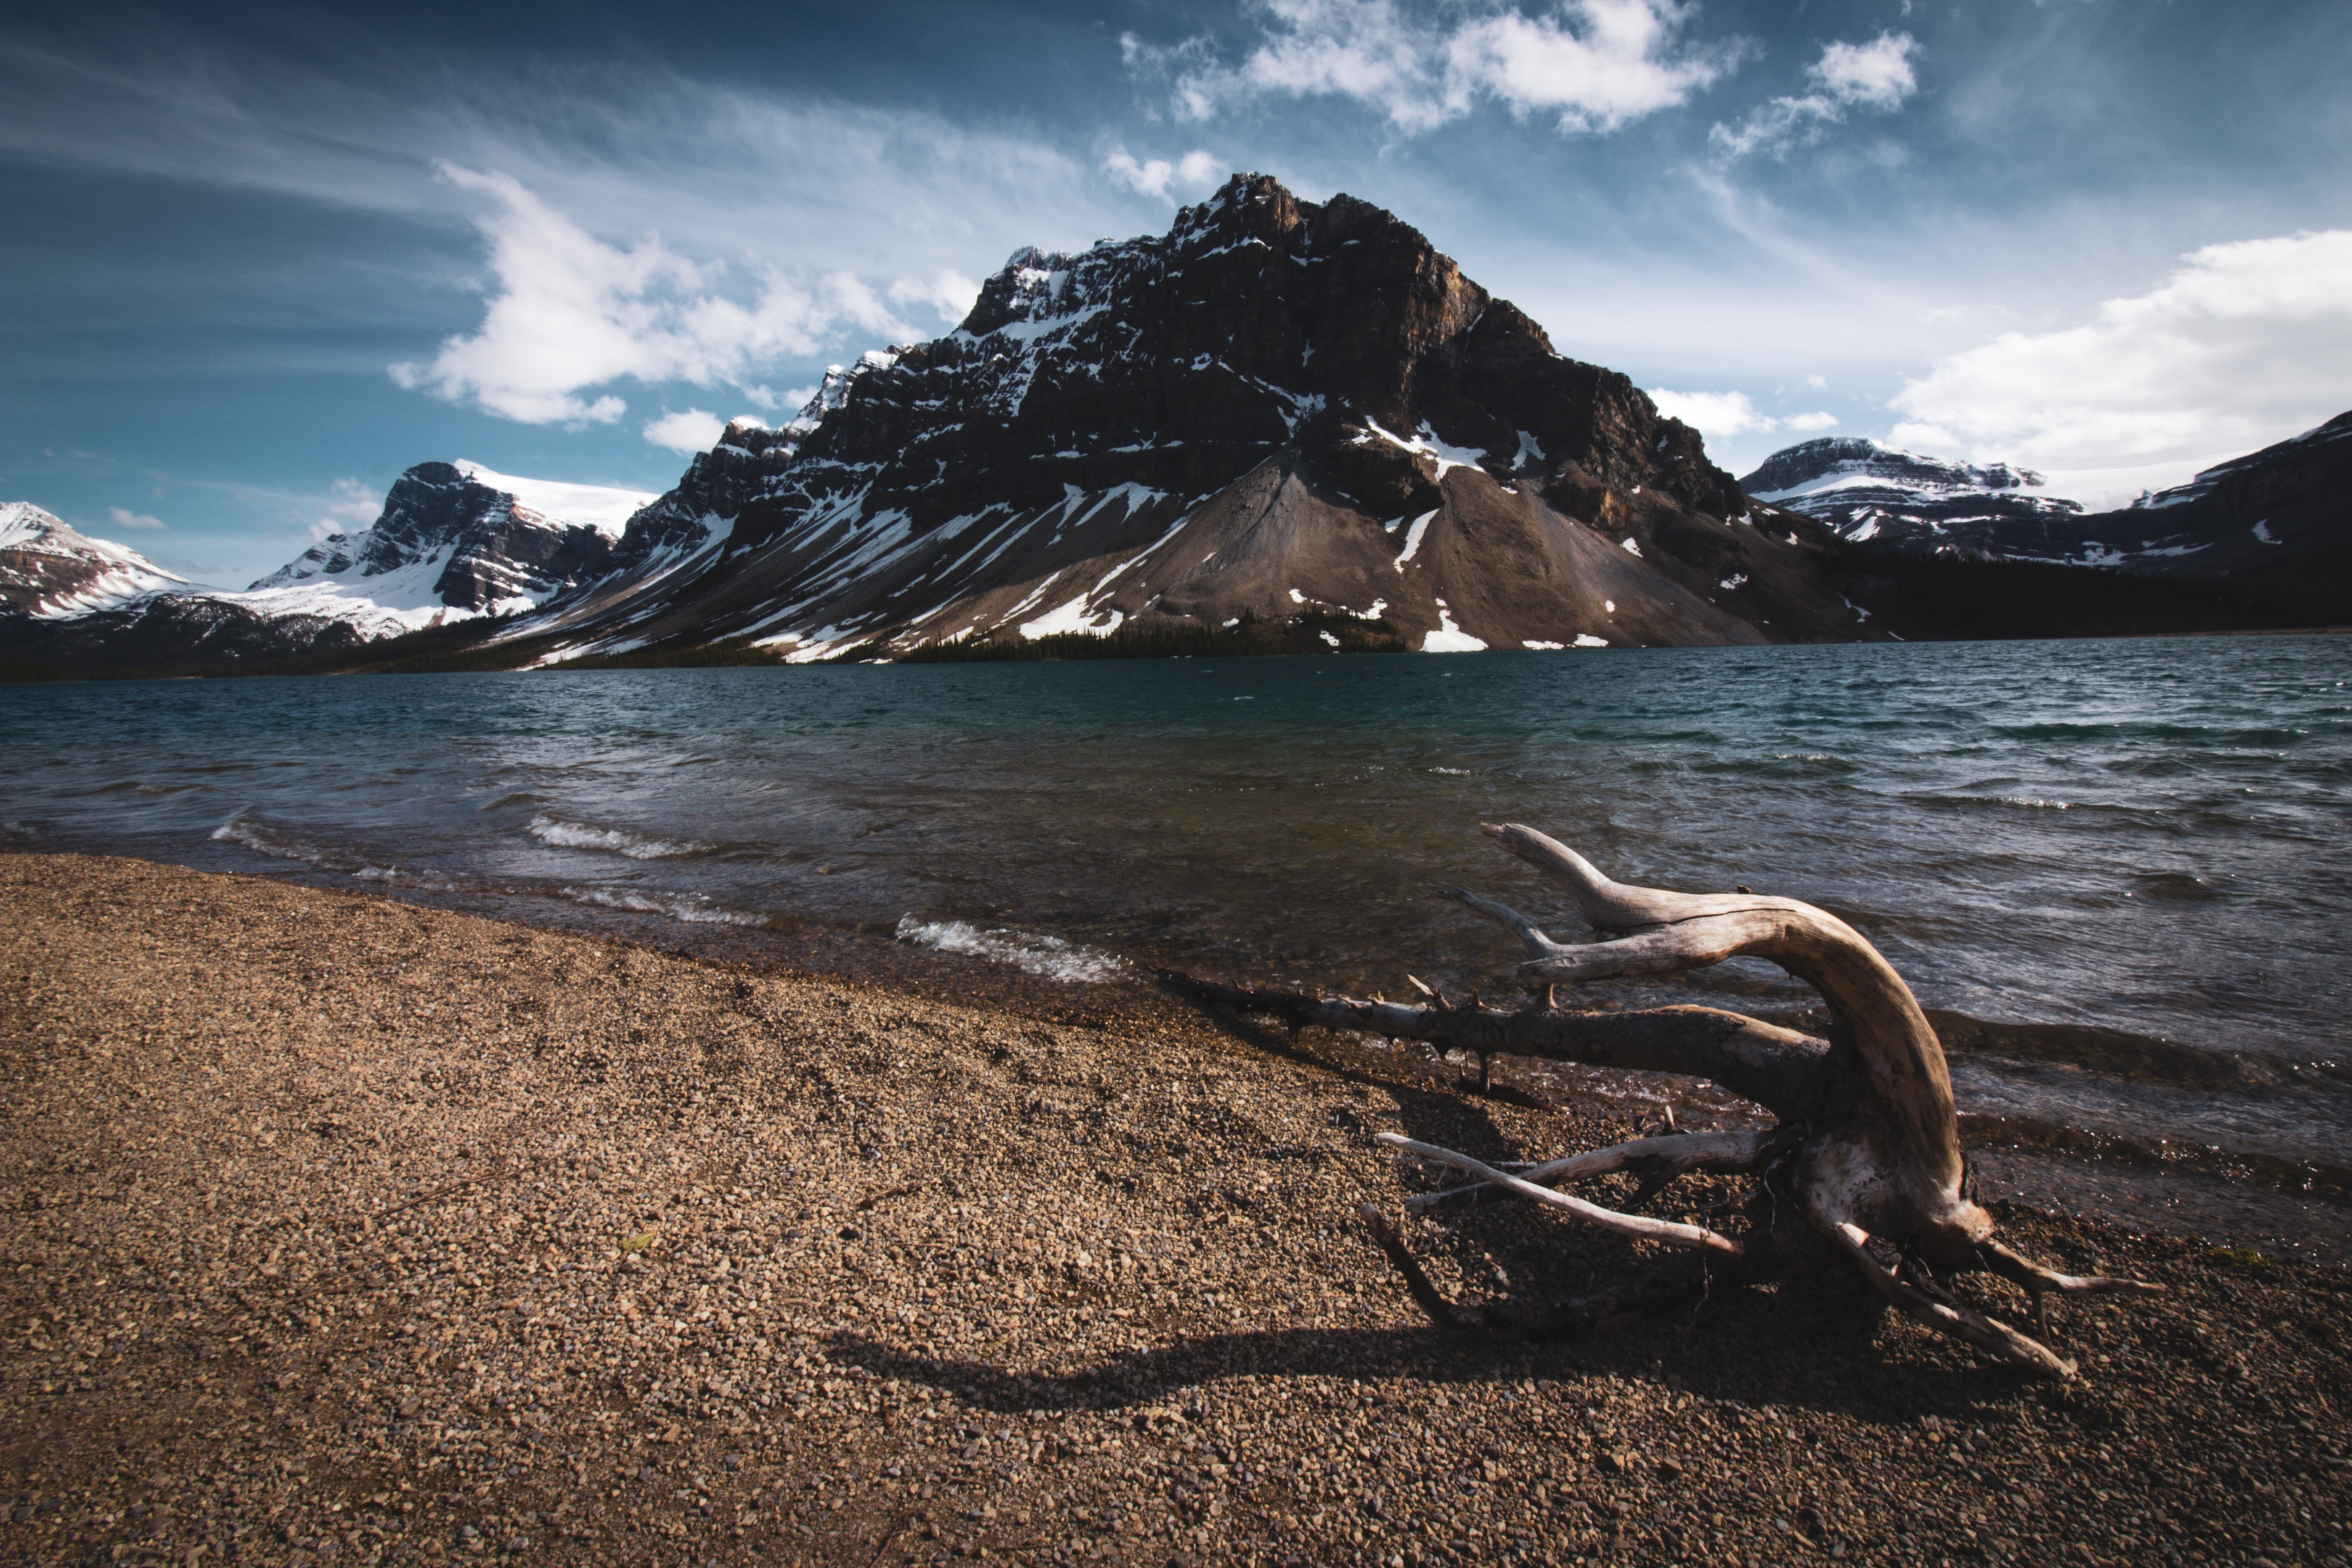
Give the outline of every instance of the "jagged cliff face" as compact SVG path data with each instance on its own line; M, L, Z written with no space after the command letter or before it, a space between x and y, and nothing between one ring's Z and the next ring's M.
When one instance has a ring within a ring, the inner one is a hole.
M358 533L332 535L279 570L250 584L247 594L329 584L359 588L374 600L408 608L409 601L471 614L510 613L537 606L557 594L608 575L616 564L613 540L598 529L548 518L449 463L429 462L412 467L392 486L378 521Z
M1664 418L1623 375L1559 356L1537 323L1467 279L1419 234L1382 210L1343 196L1318 206L1262 176L1236 176L1213 199L1181 213L1171 232L1063 256L1024 250L992 279L958 331L835 371L801 417L781 431L738 425L667 495L631 521L615 574L531 619L593 647L748 634L811 658L871 641L898 652L929 641L1290 615L1310 605L1383 618L1432 646L1737 642L1868 635L1852 610L1818 583L1811 563L1829 534L1810 518L1753 510L1686 426Z

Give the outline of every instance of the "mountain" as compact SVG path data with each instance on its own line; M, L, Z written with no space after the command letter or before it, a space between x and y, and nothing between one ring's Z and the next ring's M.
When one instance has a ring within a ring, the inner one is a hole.
M2300 435L2199 473L2189 483L2146 497L2127 509L2085 517L2083 531L2143 570L2171 574L2282 579L2299 574L2306 586L2327 581L2340 593L2352 584L2352 410Z
M1807 441L1778 451L1738 482L1750 498L1814 518L1851 542L1875 542L1884 549L2014 558L2061 559L2052 531L2083 513L2073 500L2024 493L2044 483L2040 474L2002 464L1979 466L1921 456L1863 437L1832 437Z
M0 503L0 611L43 618L76 615L115 606L145 595L182 591L192 585L125 546L87 537L42 509L26 501Z
M885 657L941 642L1297 617L1386 626L1421 648L1763 642L1875 636L1815 570L1832 532L1804 515L1756 512L1688 427L1664 417L1623 374L1562 357L1534 321L1469 279L1420 234L1383 210L1343 195L1318 205L1259 175L1238 175L1162 235L1101 244L1076 255L1022 250L991 279L956 331L835 369L801 416L780 430L738 422L623 533L614 573L499 635L547 634L571 652L745 636L807 659L861 647Z
M86 539L36 507L16 502L0 509L0 603L20 613L0 620L0 654L14 663L78 670L168 669L355 653L371 641L481 616L516 615L614 574L632 559L617 547L630 516L656 498L641 492L514 478L472 464L431 462L414 467L391 486L382 515L366 530L331 536L242 592L203 591L119 545Z
M2042 483L2039 475L2003 465L1978 467L1912 454L1864 439L1814 439L1777 452L1738 482L1752 499L1814 517L1848 542L1895 552L2121 568L2147 574L2226 578L2284 575L2299 563L2334 562L2336 574L2352 542L2352 412L2294 437L2201 472L2189 484L2145 497L2128 508L2087 514L2074 501L2021 493Z
M331 535L242 594L220 596L264 616L311 616L347 623L363 637L380 637L476 616L515 615L612 574L623 563L614 551L629 517L655 498L639 492L513 478L468 463L425 462L410 468L391 486L381 515L366 530Z

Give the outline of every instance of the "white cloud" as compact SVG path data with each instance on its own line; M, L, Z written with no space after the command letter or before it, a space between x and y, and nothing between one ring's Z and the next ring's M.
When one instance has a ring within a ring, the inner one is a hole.
M969 313L977 299L981 285L953 270L941 270L929 279L900 278L888 286L888 298L903 306L928 306L939 318L951 326L960 323Z
M683 454L698 454L712 447L725 429L725 422L708 411L691 408L683 411L668 412L645 426L642 433L647 441Z
M1139 162L1122 148L1112 151L1102 165L1114 181L1139 194L1173 203L1171 185L1199 190L1216 184L1224 173L1221 161L1205 150L1194 150L1175 162L1160 159Z
M1831 41L1807 73L1814 89L1806 95L1776 97L1752 111L1737 129L1717 122L1710 131L1710 142L1721 155L1733 159L1759 152L1777 153L1818 140L1827 126L1842 122L1851 108L1885 112L1897 109L1918 89L1911 58L1921 47L1908 33L1883 33L1874 40L1863 44Z
M1736 68L1746 44L1685 45L1679 37L1694 8L1674 0L1562 0L1556 9L1530 16L1511 6L1462 17L1451 26L1409 15L1391 0L1265 0L1267 36L1238 68L1212 61L1199 41L1164 52L1122 38L1128 62L1174 70L1176 111L1189 119L1205 119L1226 100L1264 93L1344 95L1378 110L1403 132L1421 133L1468 114L1480 98L1493 99L1517 113L1554 115L1564 132L1604 132L1681 102Z
M1747 394L1737 391L1719 393L1686 393L1652 387L1646 391L1662 416L1677 419L1700 432L1711 442L1745 435L1763 435L1784 429L1801 432L1814 432L1835 427L1841 421L1826 410L1784 416L1773 416L1758 408Z
M901 340L913 335L860 279L843 271L825 276L809 287L771 271L748 306L714 289L721 265L699 265L667 249L656 236L623 250L593 237L509 175L443 164L442 174L459 188L491 197L494 208L478 219L499 285L477 333L447 339L430 365L402 363L389 368L395 382L525 423L610 424L626 411L624 400L611 394L584 398L583 392L625 377L647 383L681 379L699 385L738 381L755 365L777 357L811 354L848 326Z
M1645 389L1662 416L1677 419L1711 437L1729 437L1751 432L1765 433L1777 428L1780 422L1758 409L1747 394L1736 391L1726 393L1684 393L1657 388Z
M1809 73L1818 87L1841 104L1886 110L1896 109L1917 89L1910 58L1920 47L1909 34L1884 33L1868 44L1830 43Z
M2116 468L2242 452L2286 437L2352 406L2352 231L2337 230L2216 245L2190 253L2162 284L2144 295L2109 300L2086 325L2040 334L2011 332L1942 361L1890 400L1909 419L1892 433L1895 443L2054 469Z
M354 532L372 525L382 511L382 498L358 479L345 478L333 481L329 498L320 508L319 513L308 526L309 536L314 543L338 534Z
M164 530L169 526L157 517L135 512L121 507L110 508L110 519L115 527L136 530Z

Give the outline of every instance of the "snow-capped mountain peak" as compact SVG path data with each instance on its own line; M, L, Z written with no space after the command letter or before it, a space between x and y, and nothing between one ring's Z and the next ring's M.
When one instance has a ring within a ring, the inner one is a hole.
M471 462L419 464L394 481L378 520L365 530L331 535L231 599L266 616L309 615L346 621L367 637L390 635L450 620L528 610L608 572L630 517L656 498L642 492L503 475Z
M1932 552L2055 555L2049 537L2050 524L2080 515L2084 508L2071 500L2029 493L2043 485L2042 474L2004 463L1978 465L1908 452L1865 437L1825 437L1782 448L1739 481L1750 498L1812 516L1852 542L1876 542L1885 547Z
M187 591L193 585L126 546L85 535L30 501L0 502L0 603L19 612L45 618L72 616L117 605L146 594Z
M1752 499L1797 509L1800 498L1839 491L1892 488L1923 500L2040 488L2045 481L2040 473L2001 463L1979 466L1913 453L1864 437L1824 437L1779 450L1740 482ZM2073 510L2074 503L2060 501L2057 505Z

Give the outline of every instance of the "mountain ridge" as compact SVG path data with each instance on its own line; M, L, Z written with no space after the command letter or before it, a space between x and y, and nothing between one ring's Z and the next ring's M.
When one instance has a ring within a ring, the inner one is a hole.
M658 597L600 588L551 605L530 626L601 653L685 637L749 637L807 659L857 646L903 652L945 640L1224 622L1294 613L1309 603L1385 618L1424 647L1650 641L1722 642L1871 634L1808 563L1831 536L1802 517L1760 530L1731 477L1707 461L1697 433L1664 416L1623 374L1559 356L1538 324L1486 290L1392 214L1345 196L1307 204L1265 175L1235 175L1210 201L1181 210L1169 231L1066 254L1017 250L952 333L874 353L830 374L803 416L779 430L736 423L630 531L680 541L728 532ZM1601 560L1652 613L1619 622L1614 591L1570 592ZM1272 462L1286 476L1243 521L1240 487ZM1567 543L1580 532L1617 557Z
M2039 475L2001 463L1980 467L1915 454L1865 438L1843 437L1808 441L1777 451L1738 482L1756 500L1813 516L1848 542L1895 552L2116 568L2158 576L2263 574L2305 558L2332 557L2352 544L2352 411L2300 434L2205 469L2188 482L2110 510L2091 513L2074 501L2021 492L2042 482Z

